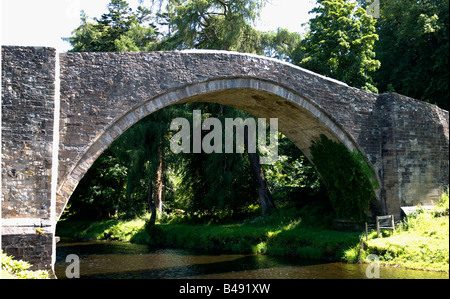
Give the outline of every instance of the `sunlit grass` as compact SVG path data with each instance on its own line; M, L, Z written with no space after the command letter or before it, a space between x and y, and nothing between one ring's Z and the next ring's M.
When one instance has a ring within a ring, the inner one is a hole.
M281 209L268 216L262 216L247 220L241 223L223 225L211 224L197 224L197 225L182 223L159 224L150 229L146 228L145 223L149 216L129 221L110 220L91 223L83 222L71 222L66 225L63 223L58 226L58 233L62 235L96 239L111 239L152 245L158 247L177 247L225 252L252 254L286 255L314 259L335 259L339 260L345 249L358 241L358 234L333 231L319 228L305 227L295 208L288 207Z
M381 238L376 238L376 233L372 233L367 244L368 248L363 255L372 254L379 255L381 263L389 265L421 270L427 270L449 272L449 218L448 214L449 198L448 190L444 194L434 210L430 211L419 210L419 212L406 218L401 225L397 227L395 231L388 236ZM356 256L355 247L346 252L346 257L350 260Z

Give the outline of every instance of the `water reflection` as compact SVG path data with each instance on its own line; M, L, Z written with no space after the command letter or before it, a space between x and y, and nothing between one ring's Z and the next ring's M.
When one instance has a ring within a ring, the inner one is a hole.
M65 269L69 264L65 262L66 255L75 254L80 257L80 272L81 278L147 279L177 279L186 278L195 279L199 278L218 279L365 279L367 265L353 265L342 263L327 263L301 260L297 258L277 257L258 255L218 254L204 253L197 251L170 249L152 249L145 245L116 242L106 242L94 241L92 242L66 243L58 244L55 271L58 278L66 278ZM388 279L405 278L409 279L444 278L449 279L448 274L400 269L392 268L380 268L380 278Z

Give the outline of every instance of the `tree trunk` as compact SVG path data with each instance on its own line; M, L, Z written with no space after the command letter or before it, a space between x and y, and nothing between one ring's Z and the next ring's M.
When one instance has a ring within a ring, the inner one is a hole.
M255 179L258 188L258 192L261 204L263 214L265 214L272 209L277 209L274 203L269 190L267 184L262 167L260 163L260 156L256 153L250 153L248 150L248 127L244 127L244 141L246 152L247 150L249 160L253 175Z
M161 145L158 148L159 163L157 171L156 184L156 196L155 203L159 218L162 214L162 206L164 199L164 195L165 195L164 191L163 176L163 159Z
M148 198L148 202L151 212L151 216L149 221L150 225L155 225L156 221L156 209L154 201L153 203L152 188L152 182L150 181L149 180Z

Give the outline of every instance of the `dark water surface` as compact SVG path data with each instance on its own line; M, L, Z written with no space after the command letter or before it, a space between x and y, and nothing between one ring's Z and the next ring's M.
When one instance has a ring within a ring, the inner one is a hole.
M80 278L115 279L195 279L199 278L216 279L365 279L368 265L354 265L342 263L327 263L310 261L296 258L278 257L260 255L216 254L180 249L153 249L148 246L121 242L89 241L85 242L62 242L57 245L57 256L55 270L57 277L61 279L66 278L66 268L72 264L66 262L66 257L71 254L77 255L80 260ZM449 279L449 274L384 267L380 267L380 279Z

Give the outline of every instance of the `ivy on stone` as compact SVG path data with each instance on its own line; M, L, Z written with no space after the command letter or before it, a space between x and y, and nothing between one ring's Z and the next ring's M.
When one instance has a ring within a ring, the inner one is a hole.
M372 169L365 160L361 152L357 151L351 152L344 144L330 140L325 135L321 135L319 141L313 141L311 147L312 161L316 167L327 189L328 194L336 216L338 218L356 221L364 221L366 217L366 212L375 196L374 188L377 184L377 180L373 179L374 173Z

